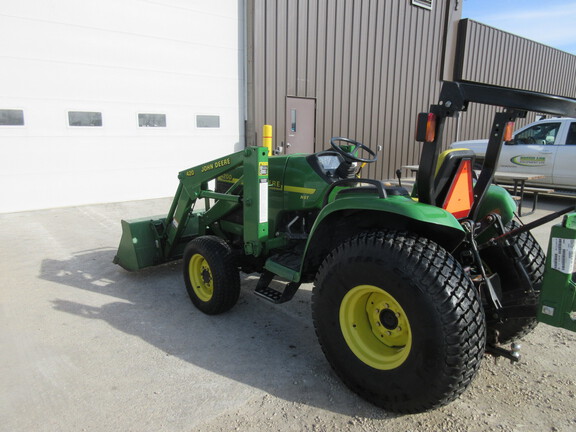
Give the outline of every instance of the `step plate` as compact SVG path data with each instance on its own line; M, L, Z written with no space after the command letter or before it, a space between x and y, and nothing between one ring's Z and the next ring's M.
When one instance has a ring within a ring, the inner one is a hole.
M261 287L255 289L255 294L263 298L276 304L280 304L288 300L283 299L283 293L269 287L259 288Z

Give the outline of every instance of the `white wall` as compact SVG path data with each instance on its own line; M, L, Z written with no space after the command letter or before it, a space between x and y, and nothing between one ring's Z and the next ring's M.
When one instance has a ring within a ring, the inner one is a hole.
M243 79L242 0L101 0L94 2L71 0L19 0L0 4L0 109L23 109L25 126L0 126L0 213L52 207L172 196L176 189L178 171L240 149L243 142ZM67 111L102 111L103 127L69 127ZM137 113L166 113L167 128L138 127ZM220 129L196 128L196 114L220 115Z

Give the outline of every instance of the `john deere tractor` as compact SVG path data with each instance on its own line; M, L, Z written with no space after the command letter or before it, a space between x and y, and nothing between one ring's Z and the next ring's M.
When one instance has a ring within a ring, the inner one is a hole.
M166 217L122 221L123 233L115 262L130 271L181 259L185 286L193 304L203 313L215 315L233 308L240 295L240 272L260 274L255 293L275 303L289 302L302 283L313 282L312 315L317 335L328 362L347 386L367 400L390 411L409 413L428 410L448 403L464 391L474 377L486 352L517 361L517 347L506 345L529 332L540 321L576 331L576 304L572 279L576 246L576 213L572 207L525 226L515 220L515 202L505 189L491 184L500 149L516 118L525 116L527 110L576 117L576 101L542 94L465 83L445 82L438 103L418 116L417 141L423 142L417 182L411 193L402 187L362 177L361 166L375 162L378 155L366 145L348 138L334 137L328 149L317 153L270 156L267 147L252 147L180 172L180 184ZM441 136L445 119L466 110L470 101L507 107L495 115L483 168L478 174L474 170L474 153L468 150L442 152ZM565 214L564 221L553 229L548 261L529 229ZM273 279L285 282L282 292L269 287Z

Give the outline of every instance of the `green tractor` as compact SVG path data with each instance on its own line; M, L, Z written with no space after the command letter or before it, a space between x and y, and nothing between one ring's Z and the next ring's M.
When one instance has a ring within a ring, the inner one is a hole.
M413 413L435 408L454 400L472 381L486 352L515 361L519 358L517 346L504 346L530 332L539 320L576 331L576 304L572 279L576 242L576 213L568 214L552 234L571 258L557 266L559 246L553 250L554 262L546 264L546 257L529 229L574 210L574 206L526 226L515 221L515 202L504 189L492 184L496 162L509 125L528 110L576 117L576 100L473 84L445 82L441 92L440 103L430 107L430 112L418 115L417 141L424 143L414 191L361 177L361 167L376 160L377 154L364 144L345 138L332 138L330 149L313 154L270 156L267 147L252 147L180 172L180 185L167 216L123 221L123 236L114 262L131 271L182 258L184 282L192 303L205 314L220 314L235 306L240 294L240 271L260 274L255 293L275 303L289 302L302 283L313 282L312 313L317 336L329 363L347 386L367 400L390 411ZM478 176L474 170L474 154L466 149L441 153L441 135L445 119L466 110L470 101L507 107L495 116L485 162ZM269 287L273 279L285 282L281 291ZM193 209L198 202L203 202L202 209Z

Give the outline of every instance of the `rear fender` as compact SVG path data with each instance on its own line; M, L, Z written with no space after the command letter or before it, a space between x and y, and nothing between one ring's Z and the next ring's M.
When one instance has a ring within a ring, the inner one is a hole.
M513 219L516 208L515 202L509 193L502 187L495 185L491 185L484 196L478 210L478 220L480 220L490 213L496 213L500 215L504 224L506 224Z
M402 196L392 196L385 199L367 199L363 197L348 197L336 200L325 206L319 214L311 230L307 243L304 255L302 273L305 280L312 278L325 256L343 241L361 232L388 229L413 232L434 241L449 251L454 250L465 237L465 232L455 217L448 212L438 207L419 203L411 198Z
M484 196L483 200L480 205L478 210L477 221L481 220L489 214L493 213L500 215L503 224L506 225L514 218L514 213L516 209L516 203L508 192L504 188L495 185L491 185ZM491 227L476 238L477 243L482 244L498 234L496 230Z

